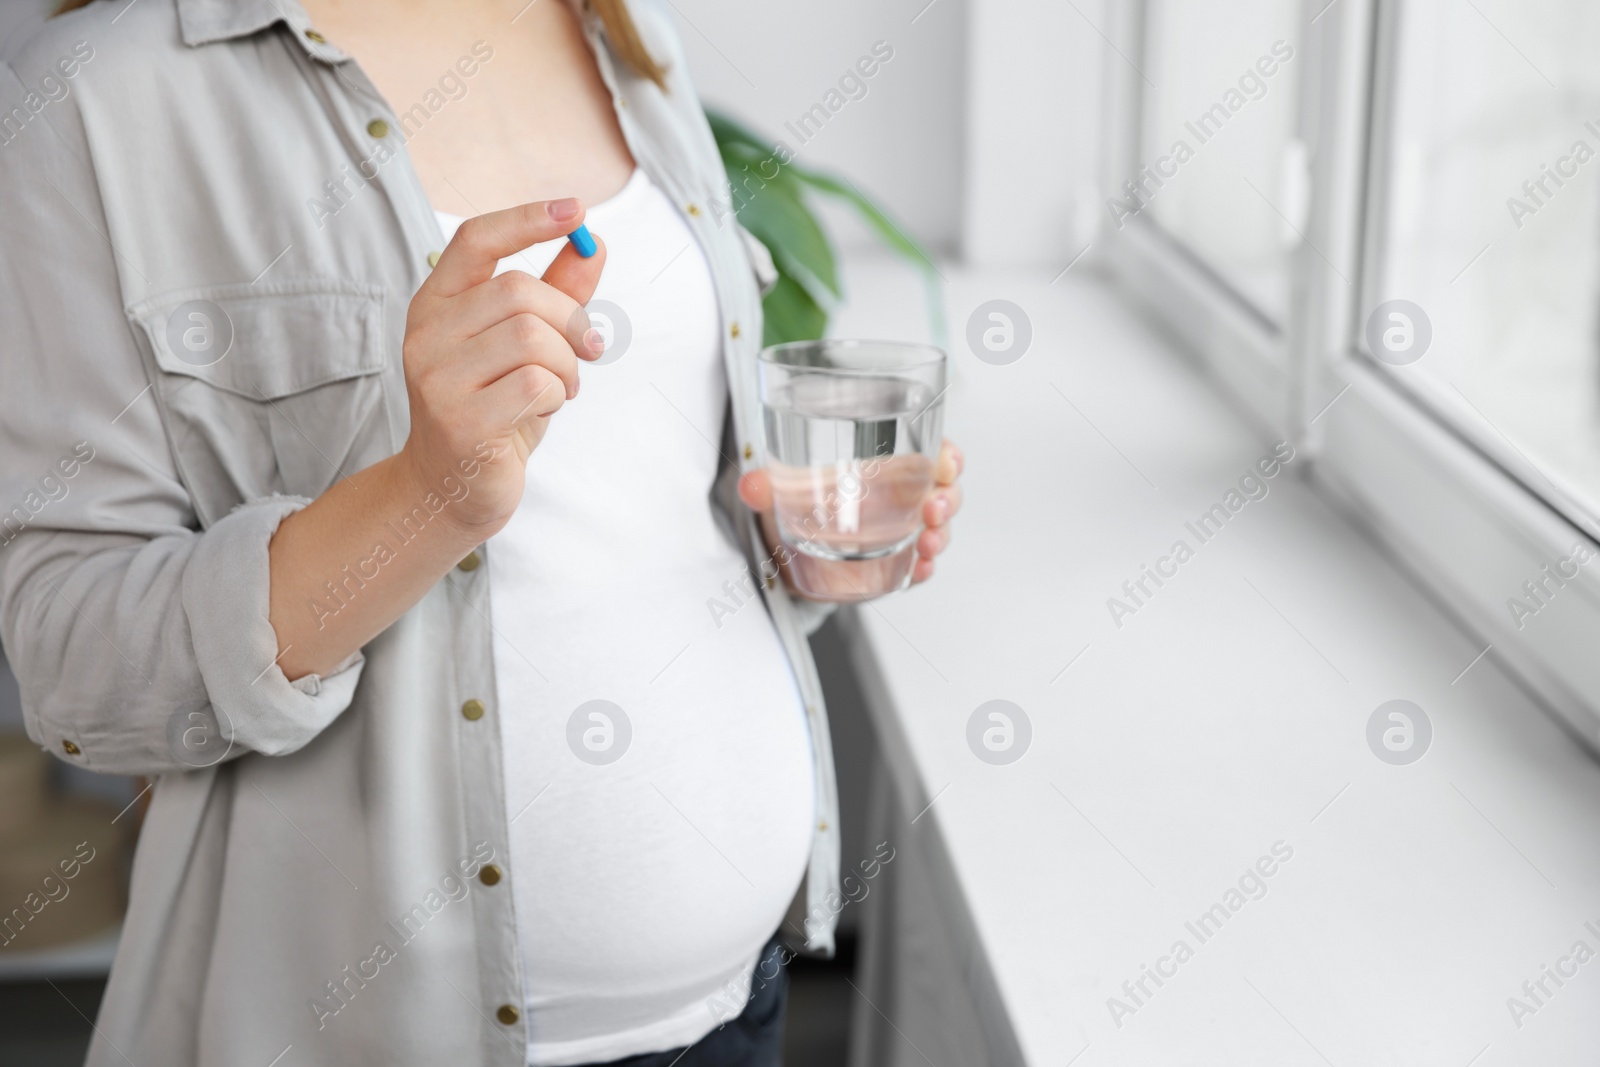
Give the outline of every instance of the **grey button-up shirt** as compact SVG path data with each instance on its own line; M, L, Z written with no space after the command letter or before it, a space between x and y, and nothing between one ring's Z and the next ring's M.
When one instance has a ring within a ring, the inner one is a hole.
M494 559L452 570L414 608L332 675L287 680L268 618L268 542L280 520L346 476L398 450L409 426L400 353L406 309L443 239L403 143L450 104L444 93L390 103L293 0L150 0L96 4L53 20L0 63L0 607L5 647L21 683L29 736L59 757L89 769L158 777L134 867L130 912L88 1060L91 1065L523 1064L522 972L512 898L489 604ZM583 21L635 160L681 206L716 279L731 400L727 425L695 428L722 445L726 464L710 500L753 562L760 537L731 492L738 472L761 460L754 370L762 330L756 258L729 212L726 179L665 10L639 2L634 13L650 51L669 65L669 93L616 64L593 15ZM810 944L831 950L838 863L835 787L821 691L805 636L822 612L761 580L744 584L769 610L809 707L819 818L804 895ZM495 42L461 41L461 54L482 63Z

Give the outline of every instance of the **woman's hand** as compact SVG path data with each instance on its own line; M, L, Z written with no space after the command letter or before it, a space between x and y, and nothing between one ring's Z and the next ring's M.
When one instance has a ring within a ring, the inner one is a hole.
M499 260L535 243L560 238L582 223L582 204L572 199L522 206L465 221L410 304L403 350L411 419L410 436L401 451L337 483L311 504L283 519L269 545L270 620L278 639L279 667L288 679L331 672L411 607L465 556L505 524L522 496L527 459L544 435L547 417L577 393L578 358L593 359L604 349L583 308L596 287L605 259L604 247L585 260L568 244L539 280L519 271L492 277Z
M964 457L957 446L945 439L941 446L935 469L935 485L922 502L921 515L925 526L916 543L917 558L912 574L912 584L925 581L934 574L934 558L946 549L950 541L949 521L959 511L962 501L962 491L958 481L964 466ZM773 496L769 477L765 468L748 472L741 477L738 488L742 502L759 514L769 553L781 560L785 554L779 552L779 540L773 510Z
M549 416L578 394L578 359L593 360L605 350L602 335L592 328L583 307L595 290L606 258L603 243L594 256L583 260L570 244L562 249L540 280L518 270L494 276L498 261L535 243L562 238L583 222L584 209L572 198L529 204L465 220L409 306L403 352L411 420L410 436L399 455L419 494L460 482L462 473L472 468L471 492L445 511L450 523L480 542L508 522L523 493L526 462L546 431Z
M960 449L946 439L942 442L935 470L935 485L922 504L922 515L926 527L917 541L918 560L913 571L912 583L917 584L930 578L934 571L934 557L943 552L950 542L949 522L962 506L963 492L958 482L964 467L964 456Z

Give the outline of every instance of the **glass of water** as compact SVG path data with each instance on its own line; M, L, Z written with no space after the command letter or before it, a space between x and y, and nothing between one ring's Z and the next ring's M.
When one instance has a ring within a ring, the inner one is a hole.
M915 543L923 529L921 506L933 487L940 444L948 359L940 349L920 343L821 339L766 347L759 360L759 383L765 423L765 440L778 529L794 586L811 599L843 602L864 600L907 587L916 560Z

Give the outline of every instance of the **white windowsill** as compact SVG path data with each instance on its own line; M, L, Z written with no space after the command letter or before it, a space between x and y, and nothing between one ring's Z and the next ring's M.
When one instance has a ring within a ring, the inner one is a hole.
M948 277L955 383L947 396L946 433L966 450L965 507L934 582L856 613L885 688L875 712L903 807L937 832L949 858L946 927L971 931L972 953L1026 1063L1119 1065L1348 1063L1579 1064L1591 1055L1600 981L1587 964L1518 1029L1506 1002L1581 939L1600 950L1584 921L1600 922L1600 766L1515 682L1396 567L1295 473L1299 458L1117 630L1105 602L1188 530L1267 450L1193 368L1081 264L1061 280L942 269ZM835 322L839 336L925 336L917 284L895 264L851 263L852 301ZM1010 367L980 363L963 342L968 314L991 297L1019 303L1033 320L1033 349ZM1431 750L1411 766L1385 765L1366 747L1365 724L1377 706L1396 697L1420 704L1434 724ZM1031 749L1011 766L985 765L966 746L967 717L993 698L1018 703L1033 722ZM1205 945L1184 929L1280 839L1295 856ZM1182 937L1196 955L1117 1028L1106 1003Z

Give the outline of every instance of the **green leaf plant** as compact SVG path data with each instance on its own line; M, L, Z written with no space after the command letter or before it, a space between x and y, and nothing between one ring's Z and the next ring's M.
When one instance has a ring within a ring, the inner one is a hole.
M924 280L931 333L936 344L947 345L939 275L928 253L875 205L849 179L800 167L786 148L768 142L732 118L708 109L707 116L731 185L732 201L715 209L728 212L770 251L779 278L763 299L765 345L822 338L842 295L834 248L807 202L813 193L832 197L854 208L885 245L920 270Z

